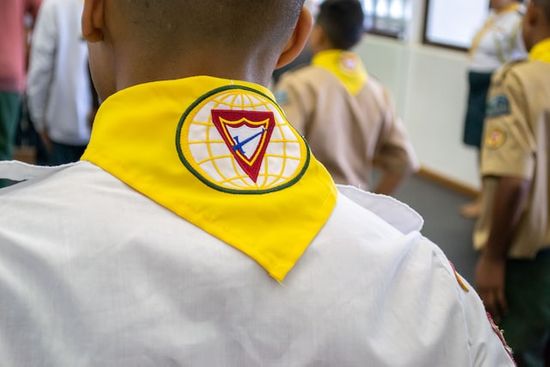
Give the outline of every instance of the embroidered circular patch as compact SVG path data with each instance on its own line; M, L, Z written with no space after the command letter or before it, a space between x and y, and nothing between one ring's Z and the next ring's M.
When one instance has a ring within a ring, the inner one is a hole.
M281 190L294 184L303 176L309 163L310 155L309 149L303 139L290 125L278 105L269 97L259 91L242 86L229 86L214 90L198 99L183 115L179 124L176 138L177 148L181 162L202 182L219 191L240 194L261 194Z
M487 133L486 139L485 140L485 144L488 148L493 149L497 149L503 146L506 141L507 136L505 132L497 128L498 129L493 129Z
M359 60L357 56L355 54L351 53L344 53L341 55L340 62L340 67L343 72L350 73L354 73L357 69L359 65Z

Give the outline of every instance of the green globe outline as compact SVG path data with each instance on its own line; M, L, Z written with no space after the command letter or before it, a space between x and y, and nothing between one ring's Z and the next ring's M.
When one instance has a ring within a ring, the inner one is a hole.
M272 102L283 116L285 115L276 102L267 95L255 89L240 85L232 85L217 88L205 94L199 98L192 104L187 109L183 114L178 124L176 132L176 148L180 160L191 173L202 182L209 187L221 192L230 194L249 195L260 195L273 193L283 190L296 184L305 174L309 166L311 158L311 151L309 146L303 137L299 134L297 134L306 147L306 160L302 169L296 177L288 182L269 189L257 190L247 190L231 189L217 185L199 173L189 162L185 156L181 147L181 134L188 116L192 113L195 108L205 100L215 95L225 91L234 90L242 90L258 94ZM293 130L292 125L289 124Z

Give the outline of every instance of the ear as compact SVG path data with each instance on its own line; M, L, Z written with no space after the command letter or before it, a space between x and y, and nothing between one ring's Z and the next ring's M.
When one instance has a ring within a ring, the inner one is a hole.
M301 12L296 26L292 35L286 45L278 60L276 68L280 68L292 62L301 52L307 43L313 24L313 19L309 11L304 7Z
M89 42L98 42L104 39L104 35L103 30L105 22L104 21L104 7L105 3L104 0L84 0L84 7L82 15L82 34L85 40Z

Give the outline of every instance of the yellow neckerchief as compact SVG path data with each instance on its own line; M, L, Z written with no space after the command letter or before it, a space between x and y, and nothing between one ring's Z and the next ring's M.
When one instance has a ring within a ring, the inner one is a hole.
M359 56L354 53L341 50L326 50L315 55L312 62L313 65L324 69L330 72L339 79L349 93L354 96L358 94L366 84L368 77L367 72Z
M212 235L240 250L255 260L276 280L282 281L296 263L331 215L336 202L337 190L328 172L311 154L305 142L288 123L285 116L269 90L259 85L201 76L186 79L156 82L139 85L120 91L107 99L102 105L96 117L91 141L82 159L97 165L147 197ZM190 239L182 238L182 243Z
M499 18L501 16L508 13L517 11L521 8L521 4L517 3L514 3L495 13L486 21L481 30L477 33L472 42L472 46L470 47L469 54L471 58L479 48L483 39L488 32L492 29Z
M550 63L550 38L548 38L536 44L532 49L529 54L529 59L533 61L539 61L547 63Z

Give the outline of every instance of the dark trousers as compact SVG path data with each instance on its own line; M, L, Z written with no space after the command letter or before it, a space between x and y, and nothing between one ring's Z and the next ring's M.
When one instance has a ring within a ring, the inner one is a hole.
M15 137L21 113L21 109L22 99L20 93L6 92L0 92L0 160L11 160L13 157L13 151L15 143ZM0 188L10 185L8 181L0 179Z
M54 166L71 163L79 161L85 150L87 146L76 146L58 143L52 142L52 148L48 160L49 164Z
M15 142L15 137L21 113L21 107L22 99L20 94L8 92L0 92L0 160L11 160L13 156L13 150Z
M543 367L548 366L550 361L544 361L550 339L550 250L544 250L533 260L509 260L507 265L506 282L506 294L509 310L508 314L504 317L500 325L504 331L504 336L511 347L519 367Z
M475 147L479 149L481 146L484 127L484 122L486 114L486 108L488 92L490 87L492 74L490 73L484 73L470 72L468 76L469 82L469 88L468 103L465 121L463 141L466 145Z

